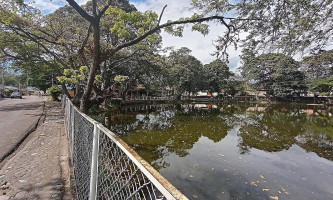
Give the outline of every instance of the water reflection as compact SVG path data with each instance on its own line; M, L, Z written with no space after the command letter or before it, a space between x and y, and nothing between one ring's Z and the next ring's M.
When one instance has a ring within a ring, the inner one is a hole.
M115 113L107 113L110 120L110 129L118 134L144 158L156 168L191 199L269 199L276 196L284 197L286 199L326 199L333 195L329 185L333 185L333 129L332 108L323 107L312 105L290 104L257 105L243 104L222 104L218 105L204 104L190 104L186 105L143 105L139 107L128 107ZM319 186L323 183L329 186Z

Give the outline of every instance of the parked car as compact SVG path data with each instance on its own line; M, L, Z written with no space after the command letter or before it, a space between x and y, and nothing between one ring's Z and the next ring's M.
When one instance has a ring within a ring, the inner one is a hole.
M22 99L22 95L21 92L13 92L10 97L11 99L14 98L18 98Z

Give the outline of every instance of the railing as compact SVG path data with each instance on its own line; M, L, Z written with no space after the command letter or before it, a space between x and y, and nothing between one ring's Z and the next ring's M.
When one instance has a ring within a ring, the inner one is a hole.
M62 104L65 114L65 124L69 139L72 164L74 169L74 174L77 198L80 200L86 199L93 200L97 199L106 200L112 199L117 200L133 199L134 200L155 200L174 199L172 200L182 199L186 200L188 199L155 170L124 142L113 133L100 124L78 110L66 96L62 96Z
M128 101L170 101L174 100L174 97L172 96L155 97L148 96L136 96L132 97L126 97L125 100ZM114 100L121 100L121 98L111 98Z

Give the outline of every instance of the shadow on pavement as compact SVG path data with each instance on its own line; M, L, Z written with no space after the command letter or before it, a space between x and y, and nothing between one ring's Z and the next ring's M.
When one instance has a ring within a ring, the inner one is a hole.
M43 184L34 184L28 183L25 185L21 185L18 189L26 195L26 196L16 198L16 199L21 200L26 200L28 195L29 198L27 199L40 199L40 194L37 193L43 193L50 195L50 198L55 199L61 199L61 198L63 195L64 191L64 187L61 181L61 179L57 178L55 179L54 179L50 182ZM50 188L51 191L43 192L44 188ZM48 193L51 192L51 195ZM20 193L19 191L16 195L19 193Z
M0 108L0 111L8 111L6 112L12 111L29 110L34 110L42 106L43 105L42 102L37 102L39 103L33 102L35 103L25 103L18 105L13 105L7 106Z

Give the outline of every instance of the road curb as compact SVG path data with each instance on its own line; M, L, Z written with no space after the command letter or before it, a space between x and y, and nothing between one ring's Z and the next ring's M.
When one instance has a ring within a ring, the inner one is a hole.
M36 130L38 126L40 121L44 121L45 117L45 101L43 101L42 113L38 119L27 129L23 135L23 137L19 140L17 144L11 148L8 152L1 157L0 158L0 164L7 158L15 152L20 146L28 137L30 134ZM44 120L41 120L42 119Z

